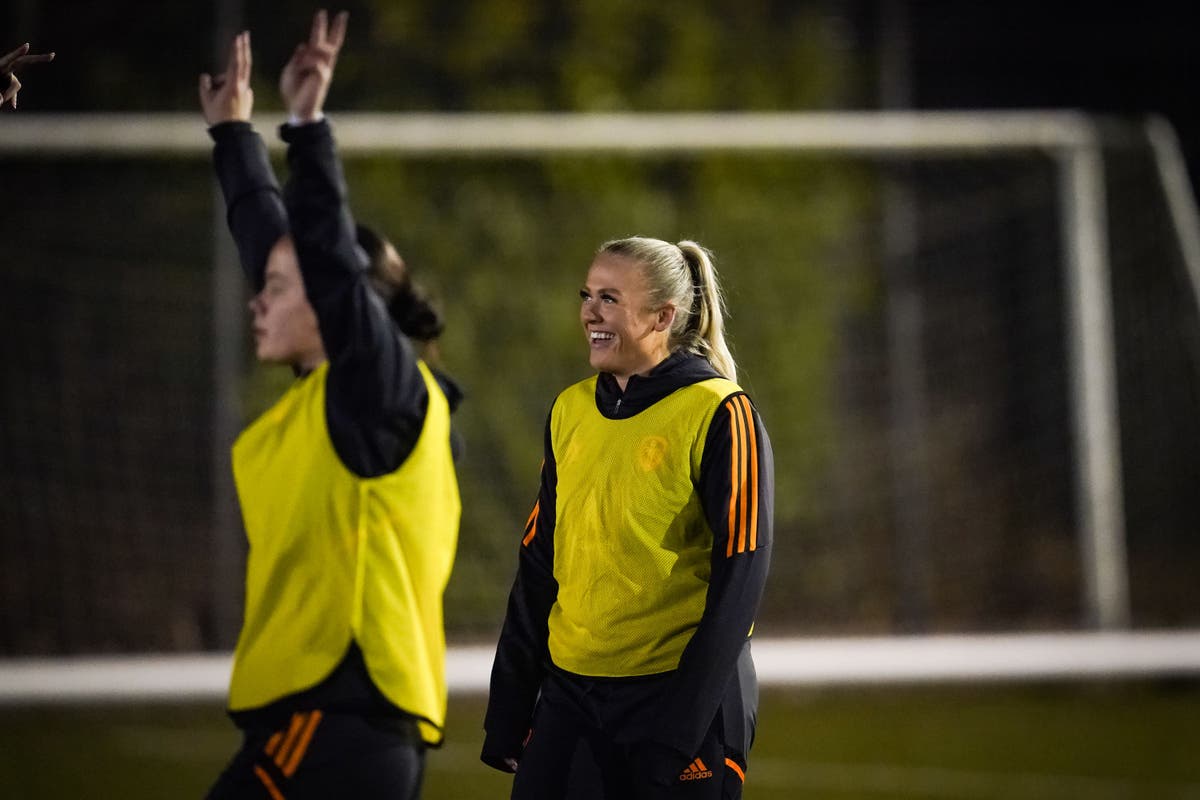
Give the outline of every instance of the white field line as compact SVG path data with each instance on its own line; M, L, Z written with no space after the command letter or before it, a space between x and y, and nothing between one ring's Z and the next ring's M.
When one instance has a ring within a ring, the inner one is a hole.
M888 637L755 639L752 650L760 681L764 686L806 686L1023 680L1200 676L1200 629L1169 632L1109 633L1065 633ZM231 666L231 653L110 656L0 659L0 704L220 700L225 697ZM491 645L453 646L447 655L447 683L452 693L486 692L494 650Z

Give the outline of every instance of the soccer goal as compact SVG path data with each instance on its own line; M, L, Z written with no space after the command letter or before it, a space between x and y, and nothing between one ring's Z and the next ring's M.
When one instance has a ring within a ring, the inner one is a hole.
M556 390L582 375L572 294L595 245L634 232L709 245L729 288L732 340L744 380L771 430L777 465L776 550L759 630L786 662L800 658L799 643L830 636L831 658L850 658L845 637L877 636L899 666L917 639L974 647L978 665L995 659L981 635L1028 636L1067 631L1109 670L1142 673L1094 637L1154 631L1172 637L1157 663L1164 672L1200 669L1196 656L1200 443L1200 224L1175 135L1163 120L1100 119L1076 112L867 112L750 114L339 114L332 117L357 215L387 230L447 308L446 367L466 382L463 540L446 607L452 640L475 643L495 635L537 466L545 409ZM0 492L0 655L14 658L209 652L218 671L238 629L243 544L228 476L229 442L287 378L252 368L244 344L244 295L206 160L211 146L197 114L20 115L5 118L0 167L23 204L0 223L6 254L0 285L12 302L0 325L8 349L2 397ZM1071 649L1026 639L1046 671ZM279 160L274 117L257 122Z

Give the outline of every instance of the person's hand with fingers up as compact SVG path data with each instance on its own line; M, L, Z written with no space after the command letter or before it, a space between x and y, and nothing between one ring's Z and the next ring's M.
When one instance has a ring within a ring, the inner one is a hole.
M249 31L244 31L234 38L225 71L215 77L206 73L200 74L199 95L204 118L210 127L223 122L236 121L250 121L254 98L250 83L252 57Z
M300 124L317 121L323 117L323 105L331 82L336 61L345 38L349 12L342 11L329 23L325 9L315 13L308 41L299 44L283 70L280 80L280 91L292 122Z
M7 103L11 103L13 110L17 108L17 95L22 86L15 73L16 70L30 64L48 62L53 60L55 56L53 52L42 54L29 54L30 44L25 43L14 50L0 57L0 109Z

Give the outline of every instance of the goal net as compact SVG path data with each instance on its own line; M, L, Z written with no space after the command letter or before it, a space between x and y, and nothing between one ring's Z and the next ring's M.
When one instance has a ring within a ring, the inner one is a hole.
M1074 114L611 115L607 116L353 115L334 117L357 217L387 232L448 314L440 359L468 392L456 422L464 436L462 543L446 602L451 640L486 642L499 627L522 527L534 495L544 419L554 394L588 372L577 321L576 290L597 244L630 233L698 241L713 250L727 290L733 353L774 442L777 486L772 573L758 630L767 636L1186 628L1200 625L1195 576L1200 559L1200 372L1195 205L1169 132L1160 122L1098 121ZM225 651L233 645L240 610L243 546L227 468L231 438L289 382L288 370L255 367L244 341L245 295L217 207L203 126L195 115L47 117L7 117L0 161L12 208L0 217L3 369L0 416L0 656Z

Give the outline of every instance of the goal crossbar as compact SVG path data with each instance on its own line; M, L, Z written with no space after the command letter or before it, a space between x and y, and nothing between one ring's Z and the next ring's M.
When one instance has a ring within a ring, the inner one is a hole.
M390 152L473 155L516 153L541 154L571 152L688 152L722 150L800 150L857 153L915 152L952 153L1006 149L1061 150L1095 145L1100 135L1099 122L1083 113L1070 111L948 112L650 113L345 113L331 116L342 153ZM0 152L43 153L207 154L212 145L199 114L183 113L17 114L6 118ZM258 118L268 130L284 122L284 116L267 114ZM271 148L283 146L273 137L268 137Z

